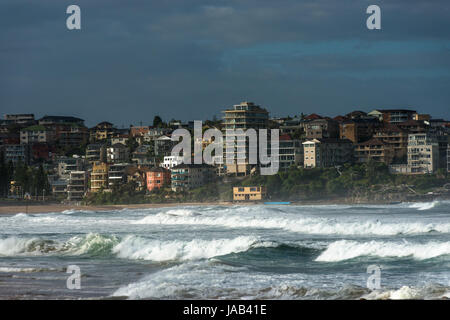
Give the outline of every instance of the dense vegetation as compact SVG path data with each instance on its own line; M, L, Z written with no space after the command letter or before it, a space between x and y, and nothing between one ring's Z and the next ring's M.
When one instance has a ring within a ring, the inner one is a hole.
M270 176L254 176L242 182L242 185L265 185L271 198L283 200L293 200L327 198L343 197L357 195L362 195L372 192L382 192L383 190L388 190L392 187L406 185L408 190L421 194L431 191L436 187L440 187L449 182L449 178L444 170L439 170L436 174L428 175L395 175L389 173L388 166L382 163L374 162L370 162L365 164L348 164L334 168L316 168L312 169L296 168L291 168L287 171Z
M287 200L291 201L348 198L358 196L370 198L376 194L381 195L396 192L402 193L409 192L419 195L429 192L450 182L450 177L443 169L432 175L394 175L389 173L387 166L381 163L373 162L365 164L346 165L335 168L322 168L308 169L291 167L288 171L268 176L255 175L243 179L226 182L220 180L199 188L175 193L169 187L154 191L145 195L145 191L137 192L130 187L125 186L108 193L101 193L94 195L87 199L88 203L97 204L143 203L192 202L225 201L232 201L232 186L266 186L270 200ZM405 187L398 191L399 186Z
M14 168L13 163L7 163L4 161L3 154L0 154L0 197L6 197L10 188L10 183L13 179L15 182L14 186L19 196L28 193L32 196L40 196L43 194L48 195L52 192L48 180L47 175L42 165L31 167L19 162Z

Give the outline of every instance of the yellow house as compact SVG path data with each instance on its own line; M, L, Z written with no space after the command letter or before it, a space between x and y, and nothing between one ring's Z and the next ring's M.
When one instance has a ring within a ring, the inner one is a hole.
M256 201L263 200L266 196L267 194L266 187L262 186L254 186L250 187L233 187L233 200L236 201Z

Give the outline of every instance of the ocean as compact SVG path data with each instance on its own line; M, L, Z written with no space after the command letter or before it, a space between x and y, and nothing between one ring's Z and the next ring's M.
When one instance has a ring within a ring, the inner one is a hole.
M109 211L79 211L73 210L57 213L1 215L0 220L0 299L435 299L450 298L450 201L435 201L427 203L403 203L388 205L313 205L185 206L144 209L128 209ZM79 279L76 273L66 273L74 267L79 269Z

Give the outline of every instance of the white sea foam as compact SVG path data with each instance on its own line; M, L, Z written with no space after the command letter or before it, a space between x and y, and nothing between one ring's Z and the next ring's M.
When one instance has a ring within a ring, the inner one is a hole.
M145 238L132 235L120 239L115 236L106 236L94 233L92 233L82 236L75 236L64 242L60 242L35 238L22 238L12 237L0 240L0 256L59 255L65 255L74 256L86 254L93 255L114 255L120 258L136 260L163 261L181 261L202 259L206 259L231 253L245 251L254 246L269 246L275 244L269 243L259 242L258 238L249 236L241 236L230 239L220 239L208 240L196 239L184 241L180 240L166 241Z
M196 239L189 241L169 241L163 242L159 240L151 240L134 236L129 236L124 238L121 242L114 246L112 250L119 258L148 260L155 261L163 261L178 260L180 261L210 258L235 252L241 252L247 250L259 240L254 237L242 236L232 239L227 239L203 240Z
M172 209L174 210L169 210L164 214L175 216L195 216L200 215L192 210L186 209Z
M14 215L10 218L17 219L21 219L30 217L31 216L25 213L19 213Z
M4 239L0 239L0 256L15 256L22 255L26 256L31 255L35 256L38 255L61 254L70 255L80 255L88 253L92 254L105 253L111 250L114 244L118 243L117 238L104 236L97 234L91 233L84 236L78 236L70 238L68 241L64 242L55 241L47 239L35 238L37 237L29 238L9 237Z
M435 201L431 202L420 202L409 205L409 208L414 208L420 211L429 210L435 207L440 204L440 201Z
M331 243L327 248L315 261L330 262L334 262L341 261L363 256L394 257L411 257L418 260L423 260L437 257L442 255L446 255L450 254L450 242L430 242L422 244L405 242L403 243L379 241L361 242L345 240L341 240Z
M338 222L334 219L322 218L307 218L303 217L273 218L261 216L252 216L243 214L239 215L213 216L174 216L160 213L149 215L139 220L131 221L130 224L172 225L219 226L231 228L251 228L274 229L283 229L287 231L308 234L325 234L348 235L385 235L408 234L427 233L433 231L443 233L450 233L450 223L444 223L440 224L416 222L405 222L401 223L383 222L375 220L352 222Z
M28 249L33 241L38 240L35 238L31 238L27 239L15 237L9 237L4 239L0 239L0 256L11 256L23 253L28 251Z
M0 272L7 273L31 273L38 272L53 271L57 271L57 269L51 268L43 268L25 267L0 267Z

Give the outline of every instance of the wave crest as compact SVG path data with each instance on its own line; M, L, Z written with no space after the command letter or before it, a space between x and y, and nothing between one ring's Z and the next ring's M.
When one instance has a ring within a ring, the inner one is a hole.
M361 242L346 240L340 240L330 244L325 251L316 258L316 261L325 262L336 262L355 258L365 256L390 257L411 257L418 260L422 260L429 259L444 255L450 254L450 242L429 242L424 244L410 243L406 242L402 243L378 241Z

